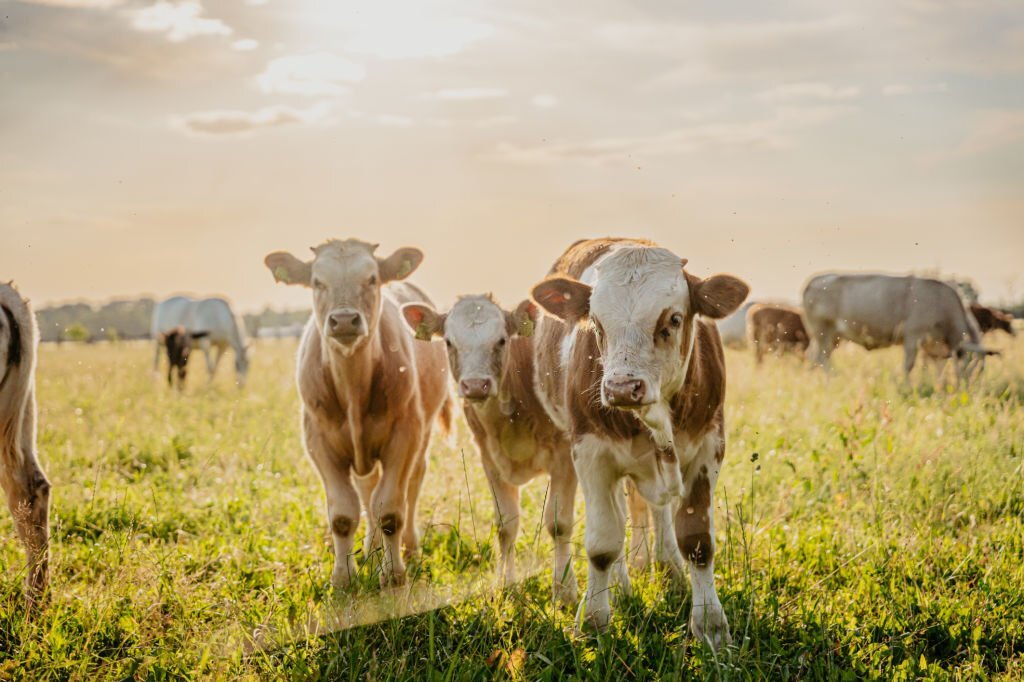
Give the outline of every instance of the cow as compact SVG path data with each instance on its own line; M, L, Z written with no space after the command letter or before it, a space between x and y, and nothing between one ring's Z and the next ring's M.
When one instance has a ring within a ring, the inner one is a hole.
M970 304L970 311L977 323L982 334L988 333L990 331L1001 330L1012 336L1016 336L1013 327L1013 316L1002 311L975 303Z
M552 422L533 387L534 369L533 329L540 311L532 301L525 300L512 311L503 310L490 295L462 296L447 313L439 313L425 304L412 303L402 306L403 316L417 338L427 342L438 336L446 341L451 372L462 400L466 419L480 454L482 464L493 494L500 549L500 573L507 585L515 580L514 547L520 524L520 487L539 475L548 474L551 480L544 510L544 524L554 543L553 592L556 601L575 604L577 597L577 582L572 568L571 537L577 481L566 434Z
M715 322L724 346L739 349L745 348L748 342L747 325L747 311L756 303L747 300L735 313Z
M205 338L209 332L189 332L183 326L179 326L162 334L161 339L166 350L168 361L167 381L169 386L173 386L173 376L176 370L178 381L178 389L183 391L187 370L187 366L194 340Z
M42 597L48 584L49 542L49 511L51 486L40 464L37 454L35 375L38 335L35 317L30 305L11 284L0 283L0 483L4 489L17 534L25 548L27 559L25 592L28 608L32 609Z
M805 321L811 340L808 356L818 365L828 369L831 354L837 340L849 340L869 350L902 344L904 351L904 373L908 381L920 349L930 358L957 358L957 382L969 380L975 368L980 367L985 355L995 353L982 347L980 332L955 289L941 281L913 276L827 273L812 278L803 290L803 303Z
M205 336L193 336L199 348L203 351L208 371L208 377L211 382L224 353L229 346L234 352L235 358L236 381L239 386L244 386L249 368L248 345L243 324L233 311L229 302L223 298L215 297L196 300L185 296L174 296L158 303L154 308L151 326L151 337L156 340L156 353L154 361L154 372L159 368L159 358L164 346L162 335L180 326L190 332L206 332ZM211 349L216 349L216 355L211 358Z
M747 318L747 326L750 342L757 363L761 364L766 353L782 354L790 351L802 356L809 346L809 339L799 309L789 306L774 304L756 304L748 309Z
M736 310L750 292L747 284L728 274L703 279L684 270L687 261L647 240L606 238L579 241L568 248L553 266L548 277L533 287L532 297L548 314L537 323L535 385L554 422L568 432L586 509L585 544L589 562L588 583L576 619L603 629L610 621L609 579L613 571L624 592L630 592L629 577L623 558L626 504L620 480L628 478L651 507L655 526L654 557L678 578L682 576L684 559L689 563L693 602L689 622L692 635L717 648L731 641L726 615L715 590L713 493L725 451L724 413L725 377L724 351L714 323Z
M409 556L419 551L419 538L415 524L416 505L426 469L426 454L434 422L450 430L454 402L448 391L444 343L418 343L405 327L399 307L404 303L433 304L421 289L404 281L420 264L424 255L416 248L400 248L385 259L375 256L377 245L354 239L329 240L312 249L313 259L304 261L287 252L271 252L264 260L277 282L311 288L314 310L305 328L298 351L297 381L301 404L300 422L304 446L322 478L335 559L331 582L337 589L347 586L356 572L352 546L360 518L360 499L367 517L366 549L377 561L381 586L403 584L406 576L402 545Z

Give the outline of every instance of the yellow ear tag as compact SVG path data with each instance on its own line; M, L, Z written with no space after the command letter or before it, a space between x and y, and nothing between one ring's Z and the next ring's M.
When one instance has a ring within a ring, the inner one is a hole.
M535 325L534 321L529 318L525 318L520 324L519 335L523 337L530 337L534 334Z
M283 266L279 266L273 271L274 276L277 281L286 283L290 283L290 278L287 269Z
M403 260L397 278L402 279L409 275L412 271L412 267L409 260Z
M428 326L425 322L421 322L417 327L415 333L415 337L419 340L430 341L432 335L430 330Z

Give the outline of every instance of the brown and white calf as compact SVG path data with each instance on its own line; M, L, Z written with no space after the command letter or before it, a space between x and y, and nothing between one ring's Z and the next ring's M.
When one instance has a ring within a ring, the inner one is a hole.
M29 305L11 285L0 283L0 478L17 533L27 553L26 596L30 608L44 592L48 581L49 535L48 519L51 487L39 463L36 450L36 430L35 371L38 334L34 316Z
M402 308L406 321L422 341L441 336L446 342L450 367L493 494L501 555L500 572L506 582L514 581L514 547L520 524L520 487L543 473L551 476L544 512L544 525L554 541L553 592L556 599L570 604L577 600L577 585L571 562L571 536L577 480L566 434L554 424L538 399L533 387L534 367L533 330L539 311L531 301L524 301L513 311L505 311L488 295L462 296L448 313L439 314L424 304L407 304Z
M756 304L747 311L747 326L748 332L757 363L761 364L765 355L771 353L780 355L786 352L791 352L801 357L805 354L810 342L809 336L805 328L800 310L794 307L776 304Z
M713 492L724 454L724 423L725 367L721 341L713 322L736 310L748 294L747 284L727 274L702 279L684 271L686 260L646 240L600 239L576 242L559 258L548 277L533 288L533 299L552 315L538 321L536 384L555 422L568 430L586 507L585 545L589 560L588 585L577 616L603 628L610 620L609 577L613 570L625 591L630 587L623 556L626 506L621 479L628 477L651 506L655 529L655 557L679 577L684 559L689 563L692 590L691 633L717 647L730 641L727 619L715 590Z
M444 345L417 343L401 320L400 305L411 302L430 303L429 298L416 286L400 281L417 269L424 255L415 248L401 248L385 259L374 256L376 245L352 239L330 240L313 249L314 259L305 262L286 252L272 252L264 260L277 281L312 288L314 313L306 325L298 353L297 381L301 402L301 423L304 445L323 479L335 556L332 583L339 588L348 584L356 570L353 553L354 536L360 517L360 498L368 518L367 547L380 557L381 584L401 584L405 578L402 544L409 555L418 551L419 540L415 525L415 511L426 468L426 455L433 424L439 418L445 428L450 426L452 401L448 392Z

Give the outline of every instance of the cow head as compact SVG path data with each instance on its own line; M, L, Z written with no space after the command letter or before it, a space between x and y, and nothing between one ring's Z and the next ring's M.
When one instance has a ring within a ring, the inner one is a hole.
M314 257L311 261L302 261L288 252L275 252L267 255L264 262L278 282L309 287L313 290L314 311L322 339L346 355L354 354L376 331L382 308L381 286L388 282L404 279L418 267L423 258L422 252L414 248L401 248L383 260L375 256L376 245L351 239L346 241L330 240L312 249Z
M513 311L505 311L488 295L461 297L448 313L440 314L424 304L411 303L403 306L402 312L406 322L420 340L429 341L435 336L443 337L446 343L452 375L456 380L460 396L468 400L481 401L497 395L500 383L509 359L510 339L515 336L527 337L531 335L539 311L532 301L524 301Z
M640 247L622 247L611 252L583 276L586 282L560 276L549 277L534 287L532 297L551 314L571 324L588 321L597 337L603 369L600 385L600 400L605 407L638 410L641 418L651 430L659 447L665 447L672 439L668 401L682 386L692 349L697 315L719 320L736 310L747 296L749 289L745 283L731 275L716 275L705 280L684 272L685 261L664 248Z

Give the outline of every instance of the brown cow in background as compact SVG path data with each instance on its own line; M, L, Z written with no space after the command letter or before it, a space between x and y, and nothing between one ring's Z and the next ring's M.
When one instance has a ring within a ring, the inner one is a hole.
M977 322L980 330L983 334L991 331L1000 330L1005 332L1012 336L1016 335L1012 325L1013 316L1005 312L978 304L972 303L969 310Z
M781 355L786 352L791 352L801 356L805 353L809 345L810 340L802 319L800 310L794 307L775 304L755 304L747 311L747 328L750 344L753 349L757 363L761 364L766 353Z

